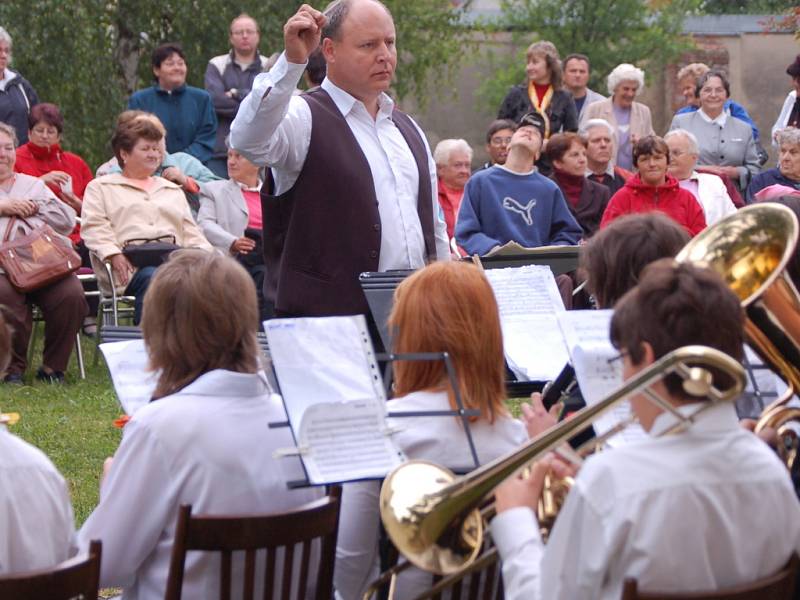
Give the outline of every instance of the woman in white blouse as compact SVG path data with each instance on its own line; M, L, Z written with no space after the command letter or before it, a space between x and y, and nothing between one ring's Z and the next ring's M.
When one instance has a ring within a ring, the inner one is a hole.
M430 265L405 280L397 289L390 324L394 329L394 351L398 353L419 352L448 352L452 360L462 401L465 407L480 410L482 416L471 419L470 428L479 460L482 464L514 449L527 438L524 424L510 416L505 406L504 363L498 308L490 285L479 268L463 263L438 262ZM363 591L379 574L378 540L379 536L379 517L378 496L381 482L370 481L345 485L340 521L335 580L337 594L344 600L361 598ZM409 459L427 459L459 471L473 468L474 464L461 420L455 417L409 417L389 420L391 429L399 429L394 439ZM447 410L456 407L453 391L442 361L400 361L395 364L395 398L387 403L389 412ZM432 575L412 568L400 576L396 598L412 598L431 586Z
M124 600L161 600L164 595L179 505L191 504L195 513L236 515L287 511L320 497L321 491L309 489L288 491L285 481L298 475L286 473L286 461L273 457L276 450L294 445L287 429L269 429L268 423L286 419L280 400L271 394L259 366L257 340L258 315L255 289L249 274L231 258L198 250L180 250L158 269L146 294L142 328L152 370L158 374L153 401L138 410L124 428L122 442L112 461L108 458L99 503L78 534L80 548L88 547L89 539L103 540L102 587L122 587ZM220 562L215 554L194 552L187 556L182 597L196 599L217 598L219 593ZM234 562L233 582L243 580L236 576L244 561Z

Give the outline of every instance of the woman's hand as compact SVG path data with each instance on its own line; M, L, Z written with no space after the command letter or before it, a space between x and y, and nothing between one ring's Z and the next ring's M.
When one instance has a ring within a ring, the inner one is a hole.
M114 276L118 285L122 286L126 286L135 270L133 266L123 254L115 254L109 258Z
M13 216L25 218L33 216L38 213L39 209L38 205L34 201L25 199L10 198L0 202L0 215L5 216Z
M53 185L59 188L70 180L70 175L63 171L52 171L43 175L38 178L46 184Z
M255 241L246 237L242 237L235 240L231 245L230 249L232 253L247 254L255 248Z
M186 177L178 167L172 166L163 170L161 174L162 177L182 187L186 184Z
M562 403L557 403L552 406L549 411L544 407L542 400L542 394L535 392L531 394L531 404L523 403L521 406L522 415L521 419L525 426L528 433L529 437L533 438L556 424L562 408Z
M68 205L75 210L76 214L79 215L81 214L82 206L82 200L76 196L73 192L62 191L62 200Z

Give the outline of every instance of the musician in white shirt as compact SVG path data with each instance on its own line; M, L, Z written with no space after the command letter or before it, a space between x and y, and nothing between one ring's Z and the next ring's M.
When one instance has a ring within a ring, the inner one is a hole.
M510 416L505 406L504 363L498 308L491 288L482 271L470 264L441 262L430 265L410 277L398 286L390 322L395 329L394 350L398 353L423 352L448 352L451 358L464 407L481 410L481 417L471 417L469 426L479 463L483 464L514 449L527 438L524 425ZM379 496L380 482L371 481L344 485L335 574L335 586L340 599L349 600L360 599L367 586L378 576ZM389 427L400 429L393 439L409 458L429 460L461 472L475 467L463 425L458 417L408 417L389 419ZM387 410L391 412L449 410L457 407L444 364L440 361L396 361L395 399L388 401ZM414 598L432 585L432 575L415 568L400 575L396 598Z
M533 507L552 459L537 462L532 478L507 480L497 491L498 515L490 526L502 558L506 599L619 599L625 577L636 577L642 590L652 592L712 591L750 582L778 571L795 551L800 551L800 508L786 468L759 438L740 427L733 404L718 404L701 415L686 431L656 438L676 420L640 395L631 399L632 409L652 439L605 451L590 457L580 469L546 545L542 542ZM617 303L611 329L612 343L620 349L625 378L631 377L673 349L689 344L706 344L741 360L743 339L742 312L737 298L713 272L663 259L646 268L639 284ZM679 380L666 379L653 387L683 414L697 409L698 401L682 393Z

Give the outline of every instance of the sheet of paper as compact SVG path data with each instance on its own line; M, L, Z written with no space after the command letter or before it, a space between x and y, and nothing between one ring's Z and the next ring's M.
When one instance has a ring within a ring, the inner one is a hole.
M522 380L553 380L568 361L568 355L557 319L555 315L565 309L551 270L548 266L530 265L516 268L490 269L485 271L494 291L499 307L505 355L511 369Z
M494 248L486 254L487 257L498 256L514 256L522 254L533 255L545 255L555 253L561 253L568 249L572 249L577 252L577 246L565 246L561 245L553 246L541 246L533 248L525 247L514 241L510 241L505 244Z
M156 374L147 370L148 362L148 357L143 339L100 344L100 348L106 361L118 399L125 413L132 416L141 407L148 403L152 397L156 384Z
M576 310L557 312L557 319L571 357L574 348L582 344L595 344L610 345L609 335L611 319L613 315L613 310Z

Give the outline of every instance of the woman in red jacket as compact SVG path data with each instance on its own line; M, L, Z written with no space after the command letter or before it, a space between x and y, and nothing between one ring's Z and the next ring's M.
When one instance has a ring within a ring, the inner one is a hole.
M690 235L694 236L706 227L703 209L692 194L680 187L677 180L667 173L669 158L669 148L662 138L655 136L646 136L637 142L633 149L633 161L638 173L626 182L625 186L615 193L604 212L600 227L603 228L618 217L628 214L656 211L663 212L685 228Z

